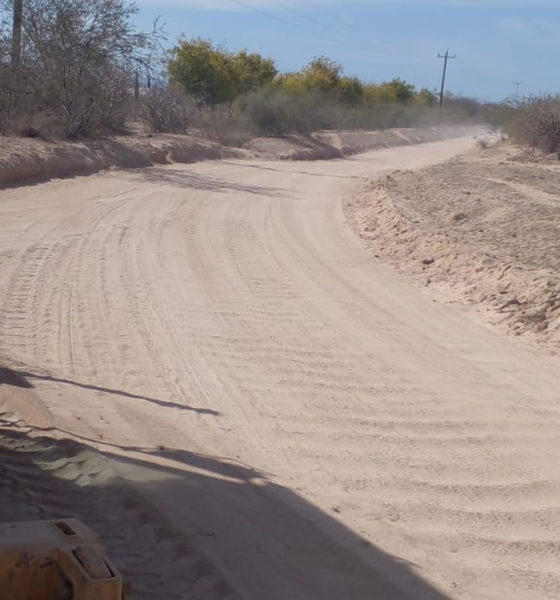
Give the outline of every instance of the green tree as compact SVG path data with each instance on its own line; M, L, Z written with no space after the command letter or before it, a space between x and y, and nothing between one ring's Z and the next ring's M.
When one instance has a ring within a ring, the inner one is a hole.
M387 90L389 96L397 102L404 103L408 102L413 99L415 92L414 86L398 78L394 78L394 79L381 85Z
M246 50L242 50L235 54L230 58L232 64L235 90L235 95L242 95L258 89L271 82L278 73L274 61L270 59L266 59L257 53L248 54Z
M276 79L276 84L280 87L290 90L312 90L326 92L334 91L340 84L342 76L342 66L326 57L320 57L313 60L299 71L290 73L283 74Z
M342 77L338 84L338 92L341 101L345 104L354 106L362 102L364 93L364 87L360 80L354 77Z
M229 54L221 48L213 46L210 41L198 38L191 40L180 40L178 45L170 50L170 58L168 64L168 72L172 83L180 87L188 94L194 96L201 102L213 105L231 101L235 91L235 79Z
M416 95L416 101L421 104L429 106L434 106L438 103L438 99L435 93L426 88L422 88Z
M329 91L335 89L340 82L343 70L341 65L330 59L324 56L316 58L303 68L302 73L305 87L309 89L318 89L322 91Z
M178 45L171 50L168 71L171 82L210 106L227 103L231 105L236 97L257 89L269 82L276 76L277 70L273 61L255 53L249 54L245 49L234 54L218 46L214 46L210 41L199 39L180 40Z
M365 87L364 92L367 104L383 104L406 103L411 101L415 95L415 89L413 85L408 83L398 78L393 79L393 80L379 84L371 84Z

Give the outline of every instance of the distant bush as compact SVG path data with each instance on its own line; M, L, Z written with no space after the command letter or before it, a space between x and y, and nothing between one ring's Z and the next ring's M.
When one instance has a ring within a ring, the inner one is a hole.
M227 146L240 147L255 136L254 130L241 120L233 117L230 110L229 106L222 106L213 108L204 107L199 109L193 116L190 122L190 132L196 135Z
M506 101L501 103L491 103L481 106L480 111L483 122L484 122L497 132L503 132L508 130L516 109Z
M160 86L146 90L142 97L141 108L141 117L148 126L151 131L155 133L185 133L197 110L193 101L187 97L179 90L172 86Z
M298 133L305 134L324 129L382 129L394 127L420 127L454 123L481 122L485 119L482 105L468 99L458 98L449 98L441 110L435 105L434 96L425 90L415 95L409 85L396 80L387 84L378 85L375 94L371 94L371 85L357 101L355 95L350 103L335 89L308 89L297 86L270 85L238 99L234 105L233 115L257 135L270 136ZM397 94L401 94L401 100L396 100Z
M555 152L560 154L560 97L552 97L527 99L518 104L509 123L508 130L512 138L516 141L542 150L550 153Z
M322 129L337 128L337 105L333 98L316 90L289 89L273 86L269 86L239 99L234 108L234 115L257 135L268 136L275 136L296 133L306 134Z

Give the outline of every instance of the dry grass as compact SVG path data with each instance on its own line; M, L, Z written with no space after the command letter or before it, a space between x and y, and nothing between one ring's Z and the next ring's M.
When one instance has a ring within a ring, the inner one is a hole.
M519 105L509 125L510 134L515 141L534 147L549 153L560 153L560 98L554 97L540 99L528 99Z

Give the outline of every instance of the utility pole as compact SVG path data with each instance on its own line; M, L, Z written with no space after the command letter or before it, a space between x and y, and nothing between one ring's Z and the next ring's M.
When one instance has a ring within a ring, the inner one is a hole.
M438 54L438 58L443 58L444 62L442 80L440 94L439 105L440 109L442 107L444 90L447 65L449 59L455 59L457 55L449 56L449 49L447 49L445 55Z
M23 6L23 0L13 0L13 23L12 46L12 66L17 67L20 61L21 54L22 34Z
M516 86L516 99L518 102L519 98L519 88L521 84L522 86L522 82L516 81L515 82L514 80L513 85Z

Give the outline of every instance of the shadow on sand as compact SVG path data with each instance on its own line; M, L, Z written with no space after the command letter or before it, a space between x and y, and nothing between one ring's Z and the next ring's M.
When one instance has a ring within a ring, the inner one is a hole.
M236 184L226 180L198 173L190 172L183 168L161 167L156 166L142 171L139 173L147 182L154 183L163 183L178 187L190 189L223 193L239 192L262 196L275 197L279 198L285 196L284 191L280 189L267 187L258 185Z
M372 176L350 175L340 175L330 172L329 171L329 164L324 164L324 170L320 172L316 172L305 170L299 170L292 168L288 169L283 166L288 163L286 162L280 167L274 167L269 163L265 164L253 163L248 162L243 164L244 167L254 169L289 174L294 174L324 178L330 178L348 180L352 180L369 181ZM236 164L223 159L222 163L229 164Z
M195 597L199 600L243 598L249 600L448 600L446 596L417 575L414 566L381 550L291 490L268 480L266 475L244 465L213 456L202 455L183 448L143 448L98 442L57 430L42 430L0 416L0 506L3 510L2 521L75 516L85 521L101 536L109 554L132 587L128 599L153 598L160 600ZM24 386L26 377L19 372L13 385Z
M187 405L149 397L128 392L74 381L49 375L43 375L22 370L15 370L4 367L0 367L0 385L4 384L24 388L33 388L33 380L49 381L74 386L83 389L91 390L120 396L121 397L145 401L166 408L171 408L215 416L220 416L219 412L214 410L194 407Z

